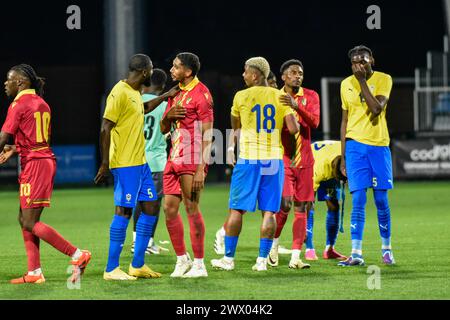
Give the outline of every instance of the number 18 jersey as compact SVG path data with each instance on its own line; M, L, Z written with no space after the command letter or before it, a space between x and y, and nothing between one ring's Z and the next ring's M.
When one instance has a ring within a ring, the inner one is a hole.
M254 86L236 93L231 110L231 115L235 117L239 117L241 122L240 145L240 152L239 157L243 159L254 160L258 160L283 159L283 147L281 141L281 134L284 123L284 118L289 114L294 114L293 110L288 106L283 105L279 100L282 93L278 90L272 87Z
M51 111L49 106L41 97L37 95L33 89L28 89L20 92L9 107L6 119L1 131L9 134L14 135L16 148L21 158L22 169L28 160L33 159L56 159L49 145L49 141L51 129Z

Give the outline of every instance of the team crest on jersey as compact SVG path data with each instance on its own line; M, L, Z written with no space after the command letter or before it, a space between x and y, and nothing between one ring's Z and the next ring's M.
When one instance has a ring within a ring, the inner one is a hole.
M126 198L127 202L130 202L132 196L130 195L132 194L126 194Z
M303 106L306 106L307 102L307 99L305 98L303 98L301 102Z

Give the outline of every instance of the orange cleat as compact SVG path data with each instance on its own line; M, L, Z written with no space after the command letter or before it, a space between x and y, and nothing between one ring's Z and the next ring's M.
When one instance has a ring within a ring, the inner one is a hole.
M25 274L25 275L19 278L13 279L9 282L12 284L23 284L28 283L39 284L43 284L45 281L43 274L37 275L31 275Z
M78 279L78 278L82 276L84 272L86 267L90 261L92 255L91 254L88 250L82 250L82 253L80 257L76 260L72 260L71 263L73 265L73 269L71 279L72 283L75 283Z

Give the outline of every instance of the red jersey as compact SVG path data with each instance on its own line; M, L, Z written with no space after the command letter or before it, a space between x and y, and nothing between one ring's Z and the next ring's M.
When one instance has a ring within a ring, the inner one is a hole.
M172 135L172 148L169 156L169 160L188 165L201 163L200 152L202 145L202 130L201 123L213 122L213 100L208 88L195 77L187 86L180 85L180 92L174 97L169 99L167 108L164 115L165 116L172 106L179 105L186 108L186 117L175 122L175 130Z
M297 111L296 114L297 119L301 126L300 132L295 135L291 135L286 127L283 128L282 135L282 142L284 149L284 157L290 159L290 167L305 168L312 167L314 164L314 159L311 147L311 128L317 129L320 121L320 101L319 96L315 91L301 87L298 93L296 94L295 99L301 111ZM284 88L280 90L286 94Z
M9 107L6 119L1 131L15 136L15 144L18 152L21 158L22 169L28 160L33 159L56 159L48 143L51 130L51 111L49 106L41 97L37 95L33 89L21 91Z

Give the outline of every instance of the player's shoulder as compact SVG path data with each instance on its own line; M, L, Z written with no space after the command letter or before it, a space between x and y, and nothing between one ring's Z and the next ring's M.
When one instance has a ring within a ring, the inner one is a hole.
M317 97L319 96L317 92L315 90L303 87L302 86L303 90L305 96L310 96L310 97L312 96Z
M388 74L383 72L378 71L374 71L374 72L373 76L379 81L392 81L392 79L391 75Z
M341 81L341 87L346 86L352 85L351 84L352 80L354 77L354 75L351 75L345 78L345 79Z
M126 95L128 90L128 86L125 82L121 80L111 89L109 96L115 98L117 98L123 95Z
M212 104L212 96L209 89L203 82L199 81L199 83L195 86L194 91L195 89L196 94L200 99L204 99L208 102L211 102Z

